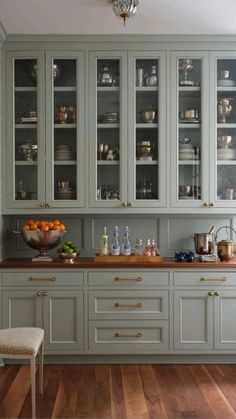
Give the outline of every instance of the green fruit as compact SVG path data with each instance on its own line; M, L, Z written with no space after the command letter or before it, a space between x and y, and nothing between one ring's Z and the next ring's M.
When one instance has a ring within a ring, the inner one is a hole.
M63 251L65 251L65 252L69 249L71 248L69 246L64 244L62 247Z
M69 248L66 253L70 254L74 253L73 249Z
M80 252L80 248L76 247L75 250L75 252L79 254Z
M63 243L66 245L70 245L68 246L72 245L72 241L70 240L68 240Z

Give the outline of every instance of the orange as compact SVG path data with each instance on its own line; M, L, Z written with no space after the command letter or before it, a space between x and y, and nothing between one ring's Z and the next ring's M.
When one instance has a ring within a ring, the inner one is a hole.
M34 221L30 219L31 220L27 220L26 224L30 226L31 225L35 222Z
M48 225L49 229L52 230L53 230L54 226L54 223L53 222L49 222Z
M26 225L23 226L23 230L30 230L30 226L26 224Z
M34 222L31 226L31 230L37 230L38 229L38 225L35 223Z
M56 219L54 220L53 221L54 225L59 225L60 223L61 222L57 219Z
M49 227L45 225L41 227L41 230L44 231L49 231Z
M60 224L59 226L61 231L62 229L64 232L65 228L65 225L64 224Z
M60 230L60 225L54 225L54 230Z

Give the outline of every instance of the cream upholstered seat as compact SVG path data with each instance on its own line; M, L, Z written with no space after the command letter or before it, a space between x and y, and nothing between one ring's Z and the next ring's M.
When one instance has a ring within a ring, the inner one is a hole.
M31 384L32 406L32 417L35 418L36 416L36 407L35 384L36 362L36 357L39 352L40 354L40 371L39 375L40 389L40 393L43 394L43 362L44 340L44 330L40 328L32 327L28 327L24 328L14 328L4 329L0 330L0 358L30 359L31 363Z

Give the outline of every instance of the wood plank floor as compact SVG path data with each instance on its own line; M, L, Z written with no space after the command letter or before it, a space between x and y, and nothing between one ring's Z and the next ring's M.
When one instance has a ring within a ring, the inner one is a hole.
M44 371L44 395L37 394L37 418L110 418L119 419L196 418L203 418L236 419L236 365L46 365ZM29 366L8 365L0 369L0 418L31 418L30 372Z

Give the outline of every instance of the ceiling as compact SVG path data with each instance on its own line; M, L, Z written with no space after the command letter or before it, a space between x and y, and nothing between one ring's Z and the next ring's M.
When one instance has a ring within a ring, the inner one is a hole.
M140 7L137 13L133 18L128 20L125 29L122 23L114 14L111 7L111 0L0 0L0 20L7 34L114 34L203 34L216 35L226 34L231 35L236 33L236 0L140 0Z

